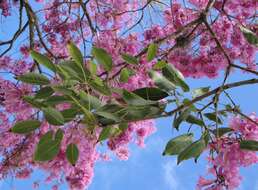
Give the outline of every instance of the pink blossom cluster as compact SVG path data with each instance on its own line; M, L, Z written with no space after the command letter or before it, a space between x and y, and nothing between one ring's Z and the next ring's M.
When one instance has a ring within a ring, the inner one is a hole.
M12 15L10 13L10 5L8 1L9 0L4 0L0 2L0 6L1 14L5 17Z
M210 165L208 169L208 173L215 177L215 179L207 179L200 177L197 185L197 189L208 190L220 190L227 189L231 190L235 189L239 186L242 179L239 172L241 167L246 167L258 163L258 155L253 151L249 151L240 149L240 140L258 140L258 126L253 122L242 118L238 116L231 119L229 126L234 130L228 134L222 136L212 143L210 145L209 149L215 153L212 155L208 156L208 161ZM257 122L258 118L254 113L250 117L253 121Z

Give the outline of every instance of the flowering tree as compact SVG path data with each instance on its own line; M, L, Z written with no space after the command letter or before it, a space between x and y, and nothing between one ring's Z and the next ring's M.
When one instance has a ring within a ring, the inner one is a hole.
M192 157L196 160L204 152L208 152L209 172L215 177L208 179L200 177L196 188L209 190L234 189L240 185L239 167L258 163L258 157L256 153L258 149L258 118L254 113L250 115L244 113L227 91L229 89L258 83L255 56L258 45L256 12L257 2L253 0L188 0L183 1L139 0L80 0L76 1L66 0L35 1L21 0L1 0L0 8L3 20L15 15L18 23L10 39L1 39L0 44L0 153L3 158L0 167L1 180L11 174L17 178L27 178L36 169L43 169L49 173L48 181L65 178L71 189L83 189L89 185L93 176L93 166L98 159L108 159L108 152L112 151L118 158L125 160L129 157L128 144L135 141L139 146L144 146L144 139L155 131L154 118L173 117L173 128L179 130L182 122L189 123L188 133L176 137L170 140L164 149L163 155L177 155L178 164ZM186 83L184 77L199 78L203 77L216 78L221 71L225 74L220 85L212 90L208 87L193 89ZM227 79L236 70L242 70L243 75L250 72L255 78L228 83ZM202 135L193 134L192 125L198 125ZM19 56L13 56L14 47L19 42ZM100 152L96 149L100 146L106 146L106 152ZM230 119L228 127L222 125L225 119ZM226 96L227 102L220 100L222 95ZM21 41L20 37L25 37L27 41Z

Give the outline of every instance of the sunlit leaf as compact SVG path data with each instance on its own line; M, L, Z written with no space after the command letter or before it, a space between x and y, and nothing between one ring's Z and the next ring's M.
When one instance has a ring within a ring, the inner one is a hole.
M153 60L156 56L158 49L158 48L157 44L152 43L152 44L149 45L147 52L147 61L149 62Z
M138 61L136 57L135 59L135 57L128 54L123 54L121 55L123 59L123 60L130 64L135 64L133 65L138 64Z
M110 71L112 68L112 57L107 53L105 49L94 47L92 49L92 54L96 59L98 62L98 63L102 65L106 71Z
M257 48L258 46L258 37L254 32L249 29L245 27L241 26L240 28L246 40L251 44L256 46Z
M162 60L159 60L153 67L154 70L160 70L166 66L167 64L167 62Z
M128 82L129 76L130 78L130 73L128 69L127 68L123 68L120 73L120 81L123 82Z
M79 68L83 67L83 56L80 50L73 42L69 42L68 45L67 45L70 56L71 56L78 66Z
M40 64L44 66L54 72L56 72L56 66L48 57L37 52L32 50L31 52L30 50L30 53L33 59L36 61Z
M178 86L180 86L185 92L189 91L189 87L185 81L183 74L172 65L166 65L162 70L162 74L170 81Z
M149 75L150 77L154 82L156 86L163 90L167 92L169 92L175 89L176 88L174 84L164 77L159 73L155 71L149 71Z
M157 53L158 48L157 44L153 43L149 45L147 52L147 60L148 62L152 61L155 57Z
M193 98L195 98L204 94L208 92L209 92L210 88L211 87L201 87L203 88L198 88L193 90L192 93Z

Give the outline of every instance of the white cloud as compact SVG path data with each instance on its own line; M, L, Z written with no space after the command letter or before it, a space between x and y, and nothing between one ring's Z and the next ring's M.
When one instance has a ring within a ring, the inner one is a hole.
M176 169L177 163L176 165L176 161L175 159L173 160L168 161L163 165L164 175L164 180L167 185L169 188L169 190L179 190L179 180L176 176Z

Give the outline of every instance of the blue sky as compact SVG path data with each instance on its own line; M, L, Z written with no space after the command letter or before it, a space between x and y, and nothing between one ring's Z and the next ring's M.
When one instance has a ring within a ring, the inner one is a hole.
M104 162L98 162L95 167L95 175L92 183L89 187L89 190L138 190L142 189L155 190L191 190L195 189L195 185L199 175L206 175L206 163L205 156L201 156L201 157L196 165L192 160L186 161L177 166L175 157L165 157L161 155L167 141L185 131L187 126L186 125L182 126L182 131L178 132L171 128L172 118L168 118L166 119L160 119L156 121L157 132L146 140L146 148L142 149L134 145L130 146L131 155L128 161L121 161L114 159L108 163ZM243 112L248 114L254 111L258 113L258 103L257 99L258 89L258 85L252 85L230 90L231 94L239 105L240 104ZM44 179L45 173L41 171L36 171L30 179L24 180L19 180L8 178L0 183L0 190L28 190L32 189L32 182L39 180ZM240 169L243 176L243 182L239 190L258 190L258 166ZM206 78L195 80L189 79L187 80L192 89L193 88L203 86L215 86L221 83L222 78L220 77L216 80L210 80ZM252 75L245 75L239 72L235 72L230 78L231 82L245 79L253 77ZM8 22L11 21L10 28L4 28L0 29L0 39L2 39L1 34L8 34L8 31L16 26L14 20L13 16ZM51 189L51 184L48 185L42 184L39 189L42 190L46 190ZM62 190L66 190L67 188L66 184L63 184L60 189ZM16 53L15 51L11 53Z

